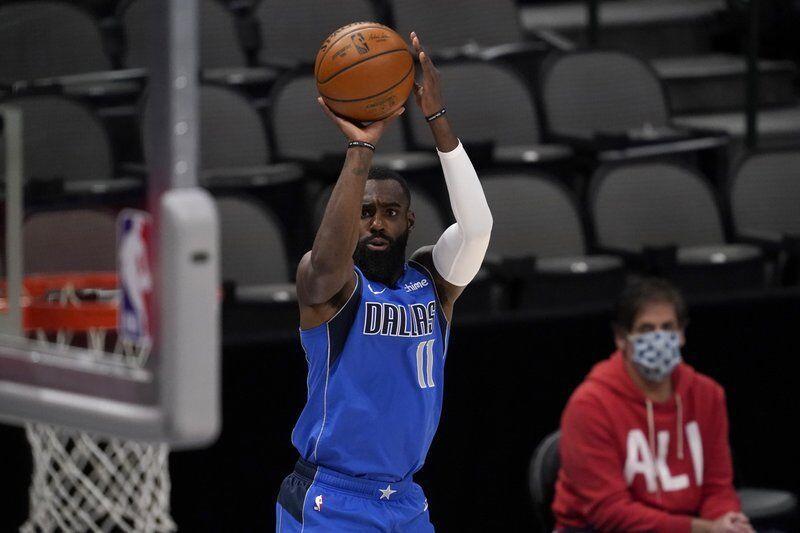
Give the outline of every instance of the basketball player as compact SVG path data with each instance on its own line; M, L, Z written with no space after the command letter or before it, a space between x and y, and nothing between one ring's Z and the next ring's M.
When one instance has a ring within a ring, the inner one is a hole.
M445 115L439 73L421 47L418 37L412 32L411 39L422 66L425 81L415 87L415 100L428 120L435 139L456 222L445 231L435 245L419 249L405 262L406 241L416 222L407 185L396 172L370 170L374 147L403 108L387 119L362 127L336 116L320 101L323 110L350 141L343 168L334 188L311 251L302 258L297 273L301 341L309 364L307 401L291 437L302 458L282 484L276 508L277 532L360 532L365 531L432 532L425 495L412 477L422 466L438 424L442 402L443 370L454 303L481 266L490 238L492 218L477 175Z

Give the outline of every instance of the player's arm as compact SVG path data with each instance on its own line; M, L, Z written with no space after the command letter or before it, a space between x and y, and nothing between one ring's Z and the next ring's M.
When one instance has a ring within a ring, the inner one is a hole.
M493 222L491 213L476 172L463 147L455 135L445 114L429 122L436 144L456 222L444 232L433 248L422 248L412 258L434 268L437 285L447 317L451 316L453 303L480 269L488 246ZM441 92L440 74L424 51L416 34L411 33L412 43L421 63L424 77L423 84L415 87L415 98L426 118L445 108Z
M354 287L355 282L352 256L358 241L363 194L374 151L365 147L348 148L344 165L328 202L311 250L304 255L299 264L297 272L297 291L301 312L301 327L310 327L309 321L321 323L329 319L335 311L338 296ZM324 103L321 98L317 100L325 113L339 128L349 141L361 141L376 145L387 126L403 112L404 107L388 118L362 127L335 115ZM302 316L314 315L313 308L321 307L319 316Z

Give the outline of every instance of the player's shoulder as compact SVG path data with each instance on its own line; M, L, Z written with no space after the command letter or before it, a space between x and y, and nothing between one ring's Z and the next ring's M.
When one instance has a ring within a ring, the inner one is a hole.
M446 296L452 294L458 295L464 288L455 286L446 281L436 269L433 258L433 245L429 245L420 248L410 256L408 263L413 266L418 270L422 270L435 284L441 296Z
M453 305L465 288L461 287L452 284L445 280L437 270L434 264L433 255L433 245L429 245L420 248L409 257L409 263L414 263L423 267L432 281L438 298L448 321L452 320Z
M429 277L433 278L435 270L433 262L432 252L433 246L424 246L412 253L408 260L408 264Z

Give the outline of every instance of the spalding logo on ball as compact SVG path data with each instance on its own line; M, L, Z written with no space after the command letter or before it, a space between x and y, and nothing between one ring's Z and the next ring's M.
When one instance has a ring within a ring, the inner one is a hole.
M315 75L318 91L330 109L339 115L358 121L369 122L388 117L405 103L414 85L414 61L404 40L393 30L381 24L373 22L358 22L341 27L333 33L322 43L315 62Z

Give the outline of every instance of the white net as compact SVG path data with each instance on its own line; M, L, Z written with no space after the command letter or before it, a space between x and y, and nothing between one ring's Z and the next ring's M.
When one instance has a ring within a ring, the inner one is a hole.
M19 530L24 533L77 532L105 533L110 532L169 532L177 530L169 511L170 481L168 467L168 449L167 445L98 437L76 430L29 422L25 429L32 449L33 475L29 491L30 507L28 520ZM121 342L113 331L95 329L79 335L63 330L51 333L38 330L34 336L41 342L54 342L61 346L75 344L77 336L97 360L111 361L135 368L142 368L149 354L149 348ZM68 294L63 305L80 305L79 300ZM69 287L63 292L72 293Z
M169 514L170 481L168 471L168 450L166 446L115 439L98 438L82 432L40 424L28 424L25 429L32 448L34 469L30 492L30 509L28 521L21 528L22 532L88 531L93 532L168 532L177 529Z

